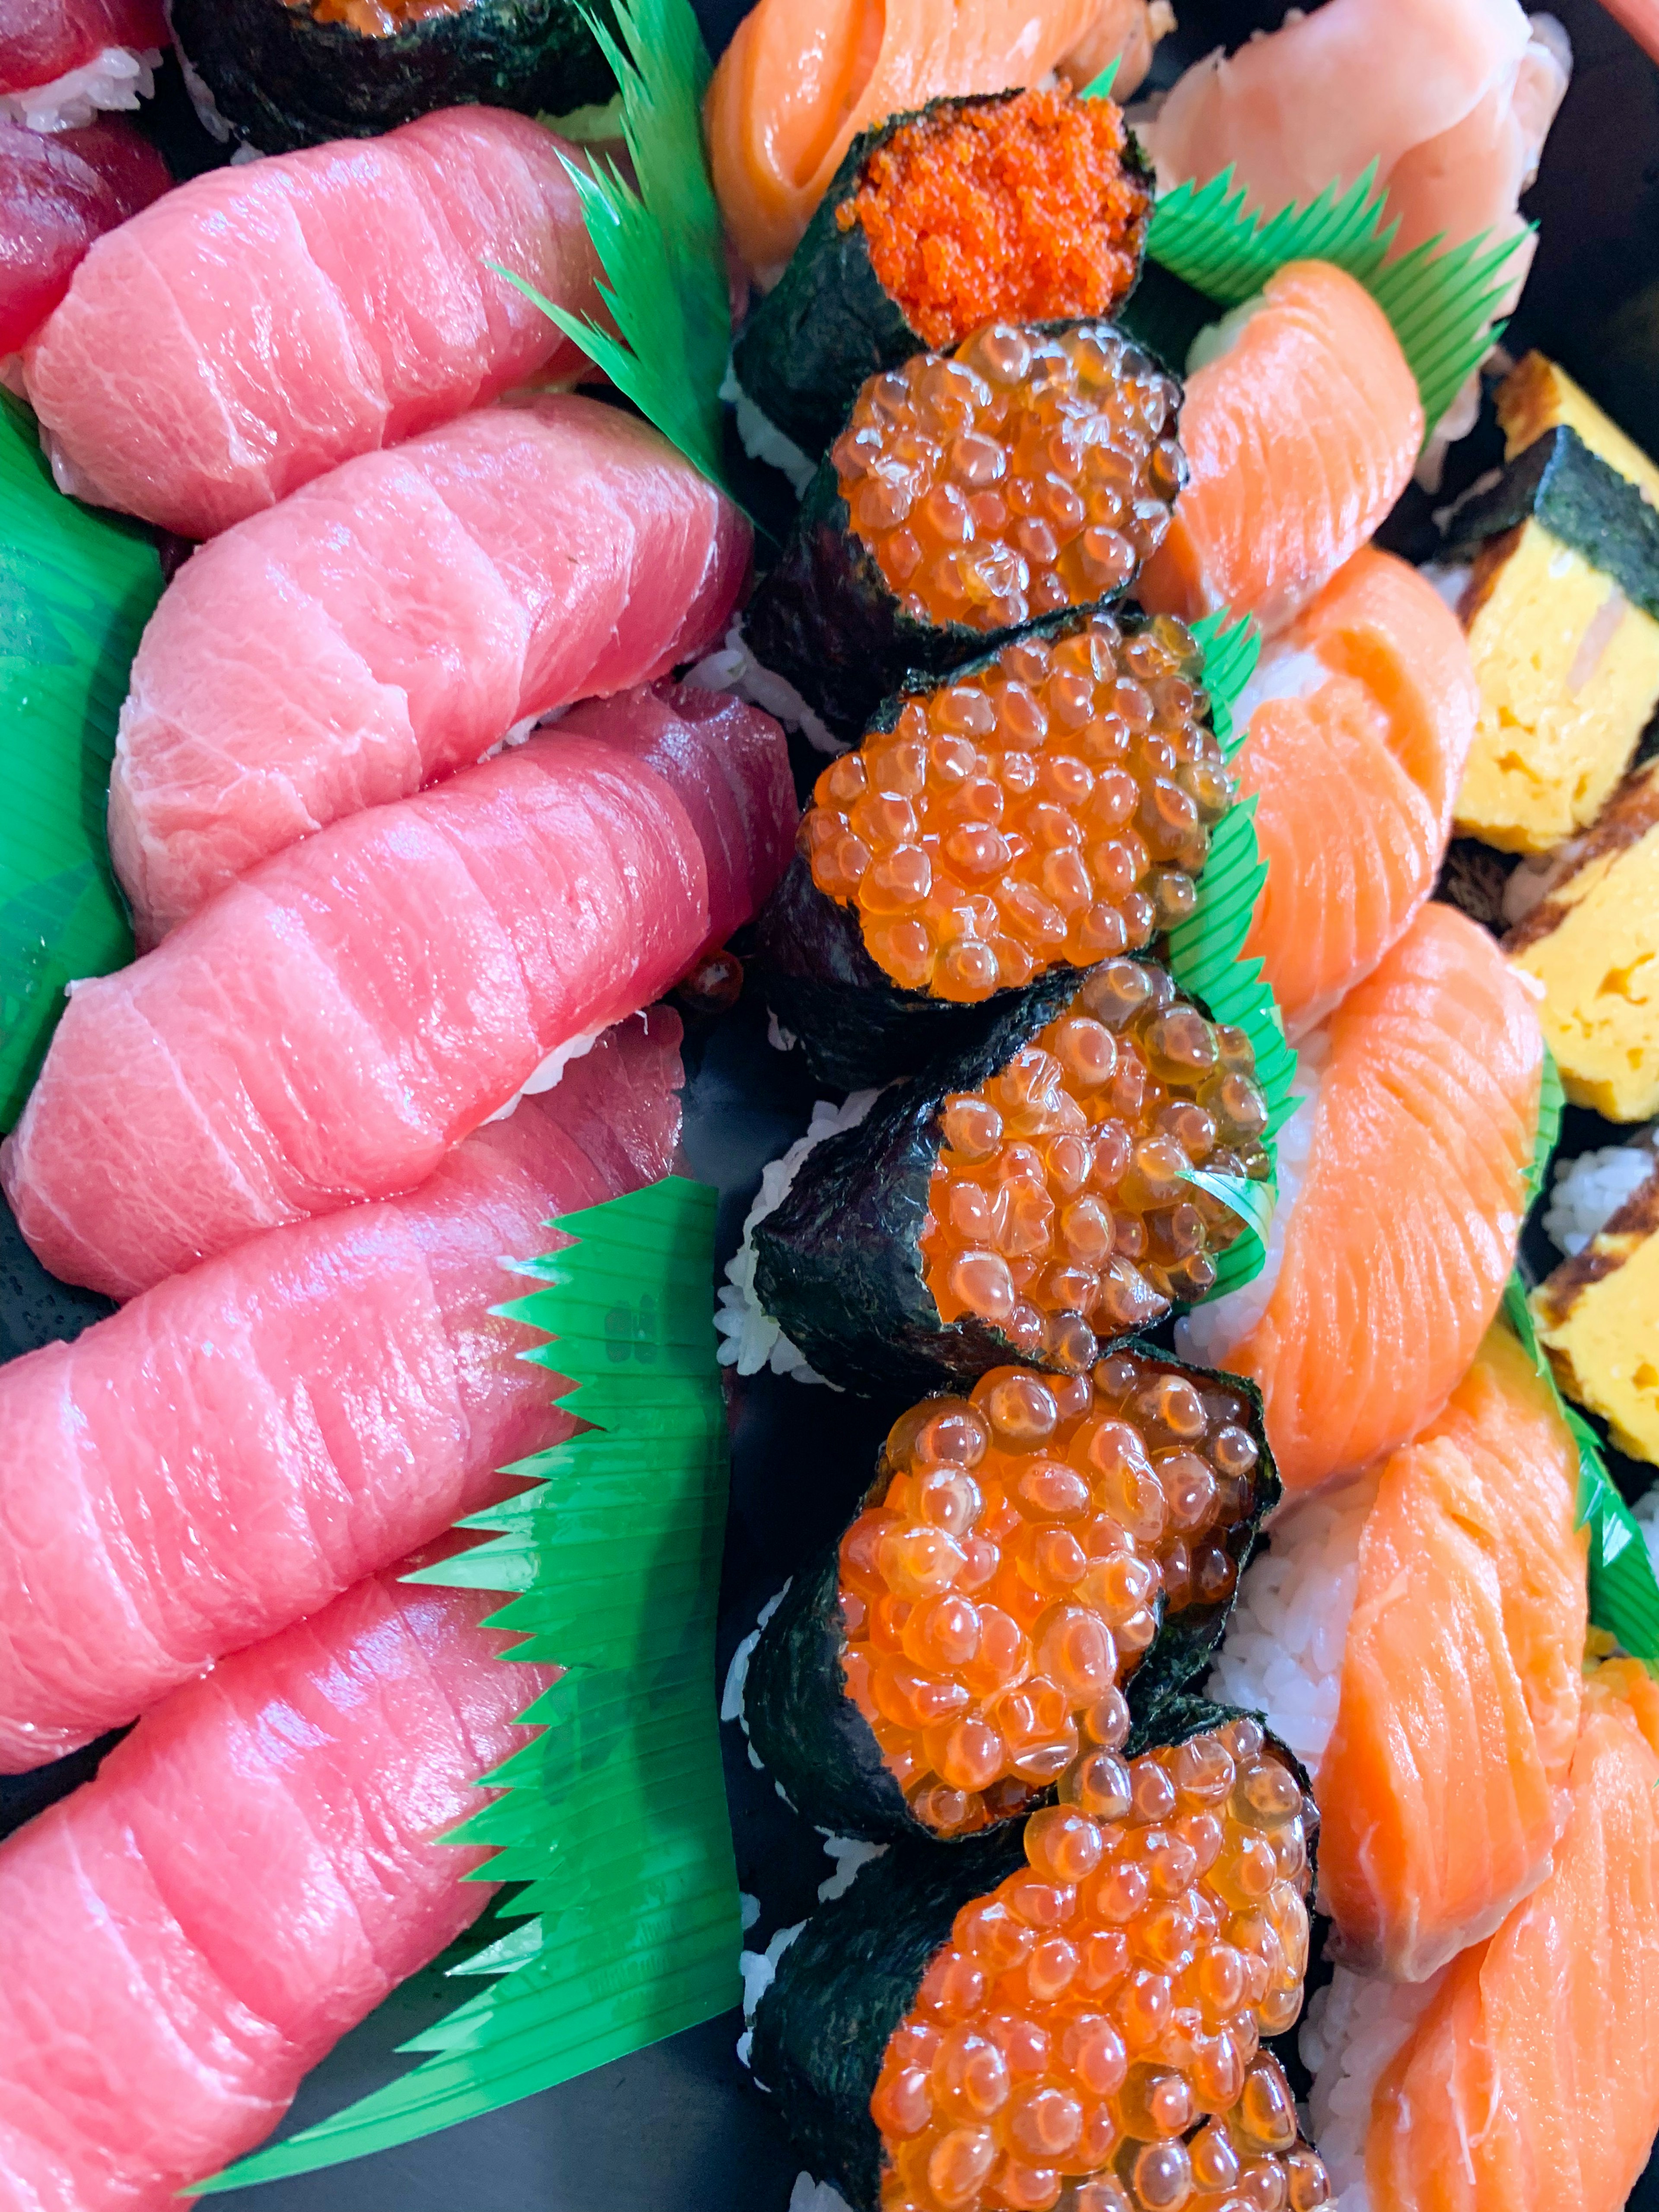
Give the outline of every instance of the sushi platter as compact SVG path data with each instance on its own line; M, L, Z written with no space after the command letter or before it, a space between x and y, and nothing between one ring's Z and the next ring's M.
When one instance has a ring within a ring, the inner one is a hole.
M209 2199L295 2212L1659 2212L1659 10L1647 2L995 0L905 8L779 0L0 0L0 2212L148 2212Z

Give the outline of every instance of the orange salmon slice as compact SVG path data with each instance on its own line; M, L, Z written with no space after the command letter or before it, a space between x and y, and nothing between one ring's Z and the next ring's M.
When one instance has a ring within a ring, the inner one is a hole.
M1268 695L1255 708L1239 763L1243 793L1257 795L1257 837L1269 872L1244 952L1261 957L1292 1039L1323 1020L1397 940L1428 896L1443 857L1480 707L1479 691L1462 626L1440 597L1407 562L1367 547L1341 568L1262 665L1252 691Z
M1487 1936L1549 1873L1552 1851L1569 1810L1565 1786L1578 1729L1586 1617L1586 1535L1574 1528L1578 1454L1550 1392L1511 1332L1498 1322L1440 1417L1384 1464L1359 1545L1358 1587L1345 1648L1338 1717L1319 1772L1321 1892L1337 1929L1334 1954L1356 1970L1412 1982L1425 1980L1464 1947Z
M1410 479L1425 428L1418 385L1386 316L1360 283L1328 263L1288 264L1269 281L1259 305L1243 319L1229 349L1188 378L1178 432L1192 471L1164 544L1142 574L1138 595L1147 608L1191 620L1224 606L1255 615L1269 636L1281 631L1374 532Z

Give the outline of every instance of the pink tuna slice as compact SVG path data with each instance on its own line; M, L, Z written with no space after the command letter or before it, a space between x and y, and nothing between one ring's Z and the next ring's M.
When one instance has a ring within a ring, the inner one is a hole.
M75 268L95 240L171 188L171 178L161 156L134 125L117 118L47 135L0 119L0 357L21 348L64 295Z
M0 1470L0 1772L32 1768L126 1722L222 1656L283 1628L513 1489L495 1471L572 1433L573 1421L554 1406L565 1384L518 1355L538 1340L489 1310L526 1288L506 1268L565 1243L545 1221L666 1175L678 1133L678 1017L660 1008L614 1029L550 1091L467 1139L415 1194L275 1230L148 1291L71 1343L47 1346L0 1369L0 1427L9 1441Z
M485 409L389 452L360 456L222 535L184 564L143 634L122 718L109 804L112 855L134 908L141 948L152 945L223 884L300 837L362 806L398 799L480 758L514 726L584 696L618 690L659 678L722 635L747 572L750 532L739 512L653 429L601 403L561 394L526 407Z
M559 727L415 797L351 816L255 867L125 971L76 987L21 1119L0 1152L0 1173L23 1233L52 1272L125 1298L260 1230L415 1188L453 1146L502 1108L546 1062L654 999L757 908L792 853L797 812L782 733L770 717L725 695L663 686L646 695L636 720L613 701L605 737Z
M547 317L486 265L493 262L525 277L560 306L597 313L596 263L564 156L574 151L529 118L491 108L439 111L375 139L343 141L204 174L180 186L92 248L62 302L24 355L27 388L69 488L191 538L205 538L268 506L346 459L399 442L533 379L568 377L581 356Z
M495 1595L400 1584L391 1576L360 1583L325 1610L172 1693L105 1761L95 1778L0 1844L0 2203L20 2212L170 2212L179 2191L247 2150L277 2123L305 2071L404 1978L428 1961L478 1916L491 1886L461 1878L490 1855L439 1840L483 1801L473 1784L526 1739L514 1721L558 1671L500 1661L511 1640L477 1625L501 1602Z

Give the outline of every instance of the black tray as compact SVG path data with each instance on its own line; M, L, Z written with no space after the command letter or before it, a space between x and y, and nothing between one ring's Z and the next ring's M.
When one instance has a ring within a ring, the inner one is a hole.
M732 2055L742 2023L736 2013L524 2102L401 2150L222 2200L251 2212L784 2212L800 2164L764 2097L755 2092ZM1659 73L1592 0L1553 0L1578 57L1572 87L1527 209L1543 226L1538 259L1510 345L1541 344L1595 389L1600 365L1595 329L1616 306L1659 276ZM732 1495L721 1589L719 1676L762 1605L799 1561L838 1527L867 1475L877 1424L858 1402L766 1376L734 1388ZM763 1166L803 1132L816 1091L797 1059L768 1048L763 1016L747 1001L720 1027L688 1042L688 1169L720 1189L720 1260L734 1249ZM751 1944L809 1912L831 1864L744 1758L740 1743L727 1742L726 1764L741 1884L764 1905ZM396 2047L453 2008L468 1990L431 1968L404 1985L306 2080L283 2134L320 2120L403 2069ZM105 1309L43 1274L0 1217L0 1358L73 1331ZM1177 39L1165 43L1155 82L1210 48L1279 21L1283 6L1186 2ZM93 1771L97 1747L34 1776L0 1780L1 1834ZM180 170L224 158L196 141L181 98L167 112L168 149ZM716 51L744 11L743 0L696 0ZM1455 453L1446 497L1492 458L1480 433ZM1571 1116L1567 1150L1617 1139L1587 1116ZM1659 2159L1630 2198L1631 2212L1659 2212ZM1412 501L1400 521L1407 536L1424 503Z

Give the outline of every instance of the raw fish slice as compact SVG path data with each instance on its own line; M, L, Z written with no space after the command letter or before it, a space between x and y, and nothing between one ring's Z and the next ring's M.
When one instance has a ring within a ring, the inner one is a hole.
M170 42L161 0L7 0L0 13L0 97L33 89L93 63L105 48L122 47L136 52L166 47Z
M0 357L15 351L31 337L67 291L73 271L93 242L167 191L172 182L162 157L137 130L121 121L107 121L46 136L0 118Z
M1243 793L1258 796L1257 836L1269 871L1244 953L1261 957L1292 1038L1322 1021L1398 939L1428 896L1441 863L1480 703L1467 642L1455 615L1416 571L1391 556L1364 548L1340 570L1264 662L1251 688L1250 736L1238 760Z
M1359 283L1328 263L1289 264L1273 276L1223 352L1188 379L1179 429L1191 471L1164 543L1142 573L1138 595L1147 608L1191 620L1223 606L1254 614L1269 635L1283 629L1372 534L1409 481L1425 431L1417 383L1385 315Z
M1299 1190L1284 1192L1268 1268L1257 1281L1189 1315L1184 1340L1199 1359L1255 1378L1264 1393L1267 1434L1286 1487L1297 1490L1364 1467L1407 1442L1438 1413L1475 1356L1513 1265L1537 1120L1543 1044L1532 994L1485 932L1450 907L1430 902L1373 973L1345 1000L1326 1030L1316 1097L1299 1111L1311 1119L1310 1149ZM1292 1149L1293 1121L1280 1145Z
M462 1878L489 1856L439 1839L482 1802L474 1784L524 1739L514 1721L557 1671L500 1662L508 1640L480 1627L497 1596L401 1584L391 1576L361 1583L322 1612L175 1692L106 1759L96 1777L0 1845L0 2203L21 2212L167 2212L181 2188L213 2172L264 2136L286 2108L303 2073L395 1986L467 1927L489 1899L490 1886Z
M524 407L482 410L389 452L362 455L224 533L182 567L144 632L120 724L110 797L110 848L146 949L232 878L296 839L362 806L398 799L482 757L514 726L584 696L651 682L723 634L747 568L750 534L740 513L649 427L598 402L559 394Z
M482 107L439 111L376 139L345 141L199 175L98 246L25 356L27 387L70 489L201 539L274 502L343 459L400 441L534 378L569 376L580 357L550 320L486 265L498 262L568 308L597 308L596 264L561 141L525 117Z
M0 1369L0 1426L9 1443L0 1476L0 1771L22 1771L127 1721L227 1652L276 1632L505 1492L495 1471L571 1432L555 1376L520 1358L532 1336L491 1310L515 1288L504 1267L557 1246L546 1220L667 1174L678 1131L678 1018L659 1009L612 1030L549 1092L466 1139L413 1195L276 1230L156 1286L72 1342L46 1346Z
M1571 1811L1548 1878L1487 1942L1463 1953L1450 1967L1407 2044L1384 2072L1372 2102L1364 2155L1371 2212L1620 2212L1641 2172L1659 2124L1659 1720L1654 1685L1632 1661L1612 1661L1587 1682L1584 1720L1571 1771Z
M854 137L874 123L940 97L1035 85L1056 69L1080 88L1121 54L1115 97L1124 100L1146 75L1153 46L1172 21L1169 9L1143 0L982 0L971 9L939 0L760 0L739 26L714 72L704 111L712 172L727 233L748 266L769 286L781 273Z
M1346 1635L1337 1720L1318 1775L1321 1902L1336 1923L1338 1955L1358 1971L1421 1982L1468 1944L1486 1936L1544 1877L1568 1806L1564 1790L1577 1733L1586 1616L1586 1534L1575 1528L1578 1454L1547 1387L1510 1330L1498 1322L1441 1416L1384 1465L1359 1546L1358 1591Z
M723 695L666 688L655 696L674 709L666 738L654 702L632 728L618 703L606 738L555 730L416 797L353 815L258 866L127 970L76 987L0 1168L21 1228L53 1272L125 1297L261 1229L414 1188L460 1139L507 1104L543 1064L656 997L758 908L789 860L797 816L782 732L768 715Z

